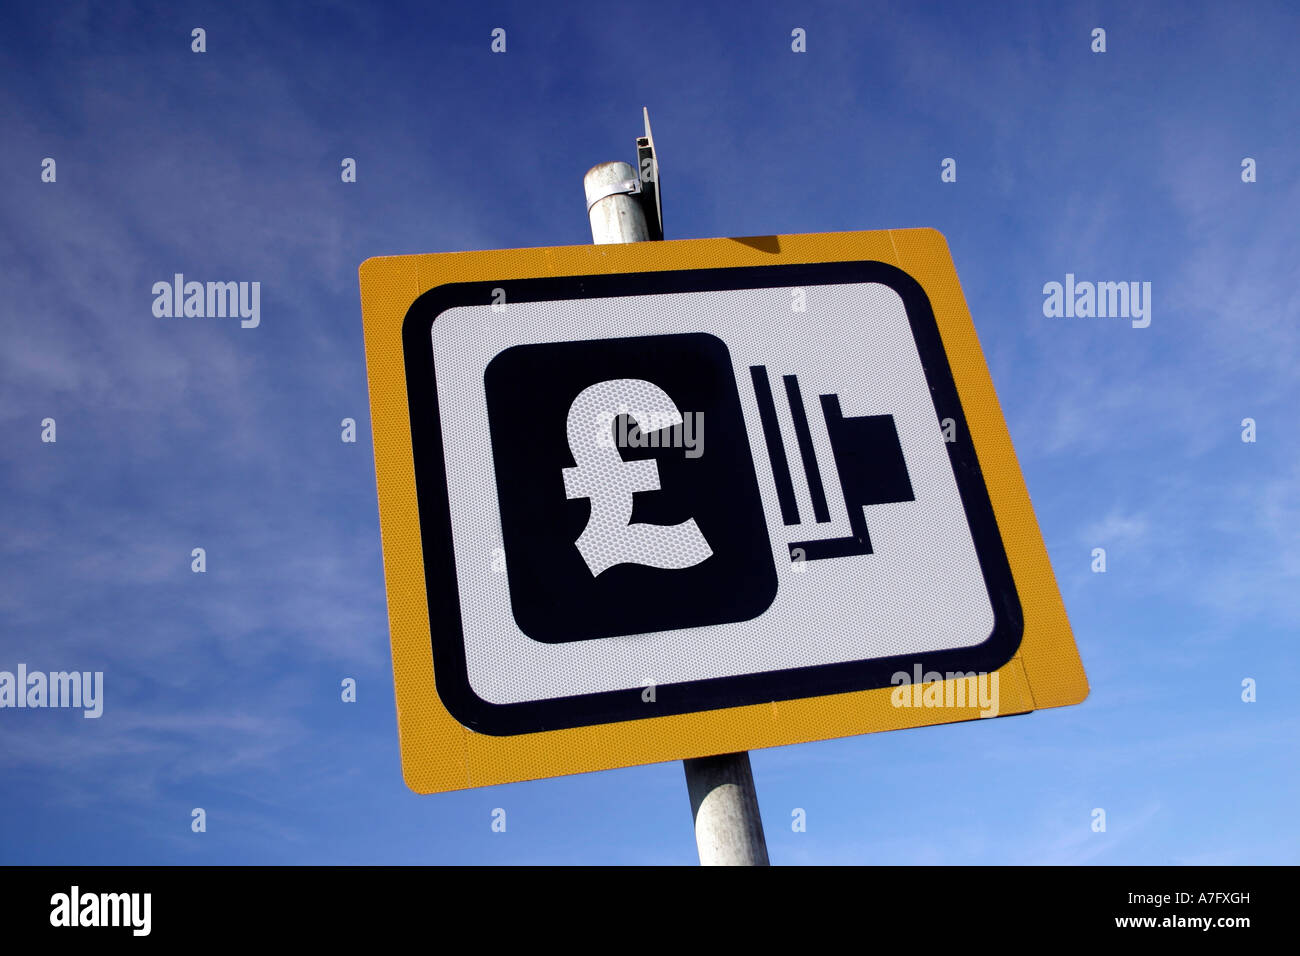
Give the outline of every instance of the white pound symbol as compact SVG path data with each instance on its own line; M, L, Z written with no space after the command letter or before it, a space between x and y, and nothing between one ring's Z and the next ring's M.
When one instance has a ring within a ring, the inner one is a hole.
M575 544L594 578L617 564L639 564L661 569L684 569L699 564L714 553L693 518L674 525L631 523L634 493L661 490L657 462L652 459L624 461L611 435L613 422L622 414L634 419L643 435L658 429L682 424L682 415L671 398L660 387L639 378L603 381L585 389L572 401L567 418L567 438L576 466L562 469L567 499L590 498L590 514L585 528Z

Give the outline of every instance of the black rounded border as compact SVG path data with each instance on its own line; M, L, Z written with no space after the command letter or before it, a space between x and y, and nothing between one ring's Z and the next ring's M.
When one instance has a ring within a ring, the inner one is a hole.
M402 333L417 499L436 686L443 706L466 728L485 735L504 736L610 723L889 687L891 675L920 665L922 672L993 672L1015 655L1023 636L1023 612L989 496L928 296L916 280L895 266L876 261L838 262L450 283L432 288L415 299L403 320ZM880 282L894 290L904 303L939 422L951 417L956 425L956 440L946 445L994 612L994 627L988 639L972 647L829 664L655 686L655 703L643 702L641 688L499 705L481 699L470 686L466 664L431 335L433 321L450 308L492 304L494 289L505 288L509 303L626 296Z

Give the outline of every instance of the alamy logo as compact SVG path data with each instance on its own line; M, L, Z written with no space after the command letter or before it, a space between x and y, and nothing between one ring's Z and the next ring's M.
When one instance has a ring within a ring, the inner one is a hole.
M702 413L694 412L632 410L623 402L616 410L604 410L595 415L595 441L599 448L684 448L686 457L694 459L703 455L704 417Z
M1133 328L1147 328L1151 321L1151 282L1076 282L1074 273L1067 273L1064 284L1053 281L1044 284L1042 291L1044 295L1043 314L1047 317L1092 318L1131 318Z
M183 317L212 318L239 317L242 328L256 328L260 323L260 281L201 282L195 281L185 282L183 274L174 274L173 282L161 281L155 282L152 287L154 316L161 318Z
M0 671L0 708L82 708L84 718L99 718L103 711L103 672L29 672L25 663L18 663L16 672Z
M891 695L892 706L902 708L955 708L978 707L980 717L996 717L999 713L999 676L997 672L953 671L941 673L936 671L922 672L921 665L915 664L911 675L902 670L893 674L889 683L895 685Z
M134 936L148 936L151 931L151 893L82 893L77 885L73 885L68 893L56 893L51 898L50 926L57 927L130 927Z

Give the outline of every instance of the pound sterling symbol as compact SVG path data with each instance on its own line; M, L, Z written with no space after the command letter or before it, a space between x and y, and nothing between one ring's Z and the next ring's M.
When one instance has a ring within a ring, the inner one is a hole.
M681 413L667 393L652 383L637 378L602 381L583 390L571 404L567 418L568 444L577 466L562 469L567 499L590 498L590 516L575 544L594 578L617 564L639 564L661 569L684 569L699 564L714 553L693 518L674 525L631 523L634 493L661 490L657 461L651 460L624 461L612 437L612 424L622 414L634 419L643 434L683 423Z

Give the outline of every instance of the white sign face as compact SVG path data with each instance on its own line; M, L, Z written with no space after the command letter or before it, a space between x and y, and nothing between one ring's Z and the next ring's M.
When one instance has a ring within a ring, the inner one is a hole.
M640 717L639 696L649 686L670 713L887 686L896 672L993 670L1007 662L1020 642L1020 605L928 301L906 274L878 262L818 265L524 281L508 284L504 305L474 283L431 289L408 313L406 339L416 466L422 524L450 527L450 546L429 611L460 619L433 643L440 695L461 722L484 733L506 734ZM427 386L428 410L416 414Z

